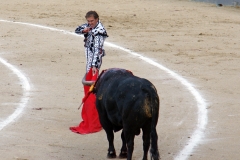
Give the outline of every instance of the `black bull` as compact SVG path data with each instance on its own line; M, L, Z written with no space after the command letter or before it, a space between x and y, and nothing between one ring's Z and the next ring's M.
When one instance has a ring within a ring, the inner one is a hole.
M123 69L112 68L102 72L95 84L94 90L93 91L96 95L96 106L99 114L100 122L107 135L107 138L109 142L108 154L108 158L115 158L116 154L114 144L114 135L113 131L116 132L123 129L121 134L122 142L122 146L119 157L122 158L132 159L132 155L134 148L134 141L135 135L140 135L140 129L142 129L143 149L144 151L143 160L147 160L148 151L151 143L151 147L150 151L151 155L151 159L157 160L160 158L158 148L158 136L156 130L156 126L158 121L159 111L159 98L156 89L152 83L145 79L134 76L130 71Z

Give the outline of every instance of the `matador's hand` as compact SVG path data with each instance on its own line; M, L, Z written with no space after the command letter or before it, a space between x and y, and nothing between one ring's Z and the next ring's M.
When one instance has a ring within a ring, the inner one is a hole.
M85 29L84 27L83 33L87 33L87 32L91 31L92 28L86 27Z

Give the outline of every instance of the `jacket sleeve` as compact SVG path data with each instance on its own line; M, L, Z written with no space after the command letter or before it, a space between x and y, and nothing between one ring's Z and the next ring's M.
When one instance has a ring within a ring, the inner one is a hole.
M103 48L104 40L105 40L104 36L103 36L99 34L97 35L95 35L94 40L94 55L92 63L92 67L93 66L97 67L97 61L98 61L100 57L99 56L104 53L101 52L103 52Z
M82 24L84 25L79 26L75 29L75 33L79 34L83 34L83 32L82 32L87 26L87 24Z

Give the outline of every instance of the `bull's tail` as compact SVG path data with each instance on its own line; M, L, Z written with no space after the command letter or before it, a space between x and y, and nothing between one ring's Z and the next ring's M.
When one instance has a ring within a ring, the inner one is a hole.
M151 147L150 151L151 155L151 159L155 160L159 160L160 158L159 152L158 149L158 136L156 130L156 128L153 129L152 127L151 132Z
M151 131L150 135L151 139L151 147L150 151L151 155L151 160L153 159L154 160L158 160L160 159L160 155L158 149L158 137L156 129L157 121L158 123L159 109L159 98L156 92L156 90L149 93L151 94L150 98L151 100L150 105L152 113Z

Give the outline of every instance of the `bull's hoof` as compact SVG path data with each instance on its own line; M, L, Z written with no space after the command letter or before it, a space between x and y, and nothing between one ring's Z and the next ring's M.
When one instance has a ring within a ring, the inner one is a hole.
M116 158L116 152L112 151L110 151L107 156L107 158L111 159Z
M127 152L121 152L119 155L120 160L121 159L123 159L127 158Z

